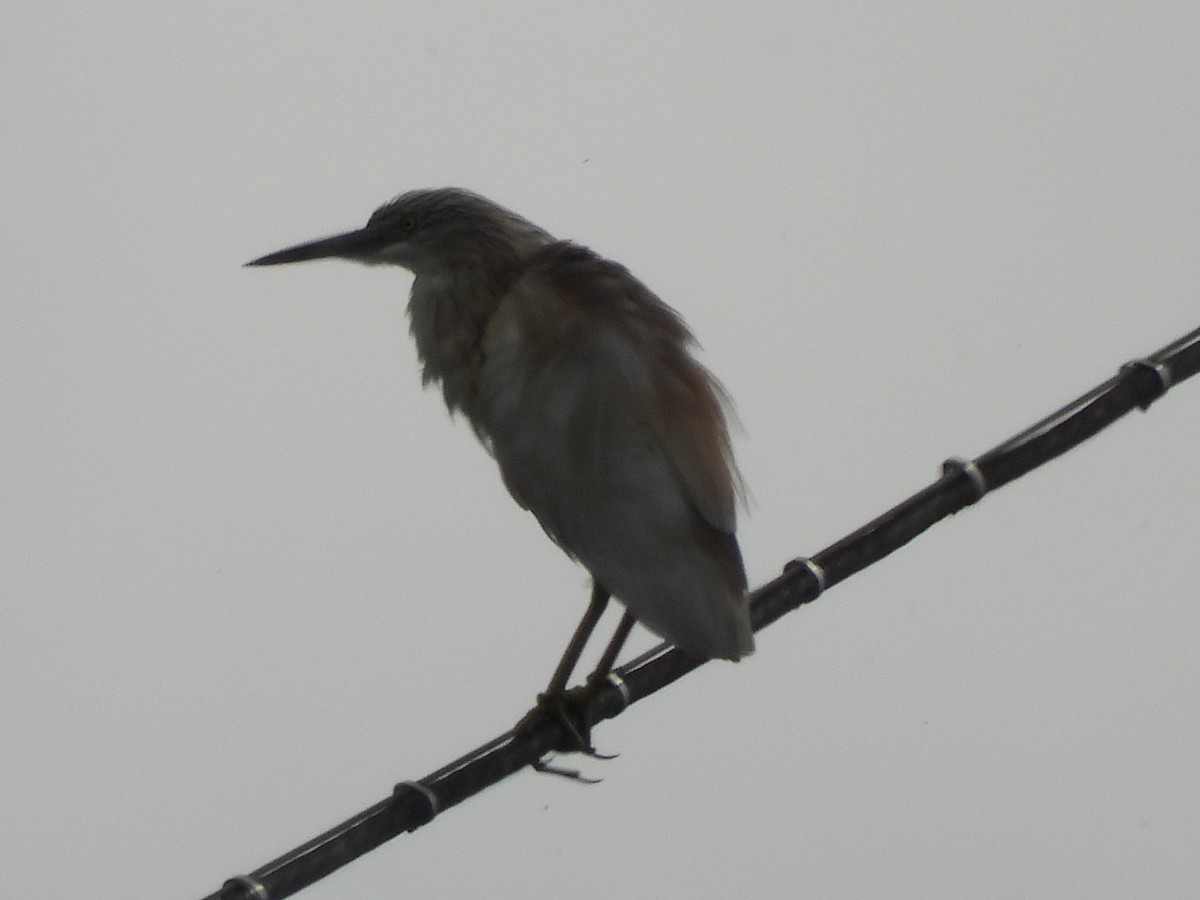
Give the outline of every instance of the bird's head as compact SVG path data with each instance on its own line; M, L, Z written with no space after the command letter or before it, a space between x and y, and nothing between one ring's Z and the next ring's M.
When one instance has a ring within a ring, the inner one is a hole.
M248 266L272 265L322 258L343 258L367 264L396 264L418 275L450 267L476 266L484 269L515 264L552 240L546 232L521 217L479 195L457 188L410 190L375 210L364 228L296 245L251 261Z

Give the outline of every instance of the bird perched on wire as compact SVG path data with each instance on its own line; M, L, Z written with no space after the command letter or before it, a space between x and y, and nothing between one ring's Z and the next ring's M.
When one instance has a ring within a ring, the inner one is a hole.
M741 488L726 428L723 388L689 353L694 340L678 315L622 266L573 243L557 240L533 223L475 193L449 188L407 192L376 210L364 228L283 249L247 264L261 266L332 257L402 267L414 274L408 312L426 383L438 382L450 412L462 411L498 465L507 489L566 553L583 564L594 578L591 602L543 698L560 700L578 657L612 593L627 609L589 684L599 682L611 667L635 619L688 654L737 660L754 649L742 559L735 535L735 514Z

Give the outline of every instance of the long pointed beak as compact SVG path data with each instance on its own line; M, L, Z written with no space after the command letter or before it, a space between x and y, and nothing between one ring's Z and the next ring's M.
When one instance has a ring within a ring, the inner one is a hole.
M360 229L300 244L274 252L248 262L244 266L263 266L297 262L322 258L338 257L359 260L372 256L393 242L394 238L383 229L367 227Z

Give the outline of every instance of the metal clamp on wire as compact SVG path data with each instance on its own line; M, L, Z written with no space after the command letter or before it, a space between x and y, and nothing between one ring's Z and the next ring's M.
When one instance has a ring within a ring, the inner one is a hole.
M434 819L440 810L440 804L437 796L432 789L420 782L408 780L398 783L393 789L393 801L397 800L405 791L417 794L425 799L428 809L427 817L407 830L411 831Z
M977 502L987 494L988 486L985 478L975 462L957 457L953 457L943 462L942 467L943 474L948 475L954 473L958 473L964 476L974 489L975 496L971 502Z
M616 688L622 700L622 704L621 709L617 712L622 712L629 706L631 699L630 691L628 686L622 678L614 671L609 671L605 678L608 683Z
M253 898L253 900L269 900L269 893L263 884L249 876L238 875L227 880L222 887L222 896L231 891L241 889L247 897Z
M1139 408L1144 411L1156 400L1162 396L1171 388L1173 383L1170 371L1165 364L1148 358L1143 358L1130 361L1122 366L1120 370L1122 374L1140 371L1150 371L1157 377L1157 383L1152 396L1139 398L1138 403Z
M802 568L807 571L816 587L816 593L813 599L820 596L826 589L828 583L826 573L823 567L813 559L806 557L798 557L788 562L783 569L786 574L798 568Z

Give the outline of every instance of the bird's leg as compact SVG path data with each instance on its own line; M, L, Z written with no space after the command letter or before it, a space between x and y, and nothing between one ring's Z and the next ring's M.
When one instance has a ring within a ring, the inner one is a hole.
M606 687L611 670L636 621L633 615L627 611L623 615L612 637L606 646L595 668L582 685L563 695L561 703L556 707L546 709L547 695L539 696L539 712L545 709L552 715L558 716L565 729L577 743L575 748L590 756L601 759L613 759L615 755L598 753L590 744L590 722L583 718L582 712L601 690ZM577 770L556 767L543 760L533 765L539 771L558 775L587 783L595 783L599 780L585 777ZM575 718L571 718L567 707L576 712ZM561 687L565 689L565 679Z
M587 642L606 608L610 595L598 582L594 582L592 593L588 606L557 666L543 697L560 697L564 695L566 686Z
M623 615L612 637L606 646L596 666L582 685L570 691L565 698L576 710L586 708L591 702L608 684L608 677L619 654L637 620L627 610ZM591 746L584 751L593 756L607 759L613 757L603 754L599 754ZM591 722L584 722L584 727L590 730Z
M588 677L586 683L589 689L596 690L602 685L613 668L615 661L627 639L636 620L632 614L626 611L623 615L609 643L606 647L596 667Z
M518 731L533 725L544 715L549 715L559 722L570 739L571 745L567 749L595 754L590 742L590 728L576 716L572 716L568 709L566 686L587 642L607 605L610 595L598 582L594 582L589 604L557 666L546 690L537 696L537 707L524 717L517 725Z

